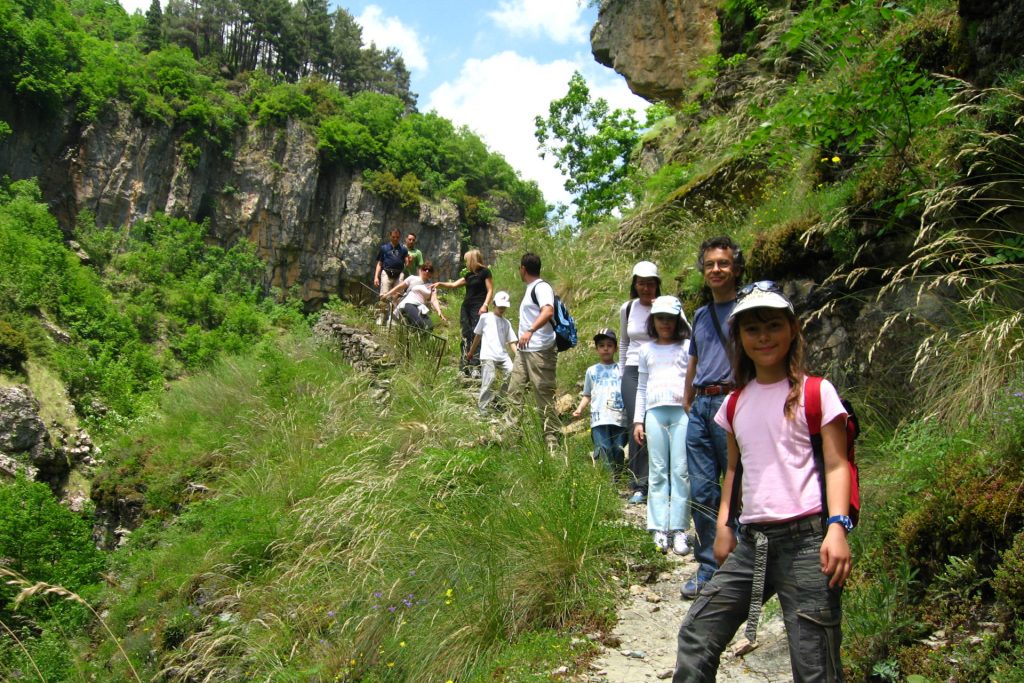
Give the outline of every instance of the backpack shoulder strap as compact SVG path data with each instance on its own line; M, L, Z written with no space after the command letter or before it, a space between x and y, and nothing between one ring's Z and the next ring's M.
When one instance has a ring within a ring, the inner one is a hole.
M742 505L740 500L742 491L742 478L743 470L741 452L735 470L732 484L729 509L728 514L727 525L735 529L738 523L738 519ZM726 401L726 418L730 426L734 431L734 418L741 388L737 388L728 394Z
M821 398L821 389L822 377L816 376L807 376L804 385L804 394L805 414L809 431L812 436L820 434L821 430L822 413Z
M729 345L718 317L714 301L711 301L707 306L715 329L719 340L723 348L728 356L729 350Z
M737 388L728 394L726 401L726 418L731 428L732 427L735 414L741 389Z

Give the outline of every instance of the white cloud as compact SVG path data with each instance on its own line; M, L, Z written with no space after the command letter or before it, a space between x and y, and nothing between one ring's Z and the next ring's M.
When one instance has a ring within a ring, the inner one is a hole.
M560 44L584 42L588 40L589 29L580 19L584 10L578 0L501 0L499 10L487 13L489 17L499 26L513 35L537 37L544 33L553 41Z
M374 43L379 48L393 47L399 50L407 67L415 71L426 71L428 64L425 50L417 33L394 17L385 17L381 8L376 5L368 5L356 19L362 28L362 33L364 44Z
M132 14L136 11L141 11L144 15L151 5L151 0L120 0L121 6L125 9L128 14Z
M424 108L431 109L461 125L466 125L480 135L490 149L500 153L524 178L536 180L548 203L570 203L571 198L564 189L564 178L555 167L551 158L542 160L539 156L534 131L534 120L537 115L546 116L550 102L565 95L570 77L574 71L580 71L591 85L593 97L603 97L614 107L642 110L647 103L631 94L622 79L609 71L597 72L592 61L580 55L574 60L558 60L544 64L509 50L484 59L471 59L465 62L456 80L445 83L431 92Z

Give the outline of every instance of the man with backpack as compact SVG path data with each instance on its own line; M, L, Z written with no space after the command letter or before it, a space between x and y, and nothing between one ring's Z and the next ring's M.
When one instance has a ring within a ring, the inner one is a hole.
M521 279L527 286L520 304L518 330L518 353L515 358L509 386L509 395L518 401L527 385L531 386L542 418L545 440L550 449L558 446L558 419L554 403L556 384L557 350L555 330L551 323L555 310L555 295L552 286L540 278L541 260L536 254L527 253L522 256L519 271Z
M721 492L720 479L726 470L728 454L726 432L713 421L727 394L734 388L728 339L728 320L736 303L738 281L743 271L743 255L737 244L726 235L707 239L701 244L697 264L712 295L712 302L696 310L685 383L684 405L689 417L686 439L687 463L690 482L690 498L696 535L693 554L699 563L698 573L681 588L682 598L695 599L718 568L713 551Z

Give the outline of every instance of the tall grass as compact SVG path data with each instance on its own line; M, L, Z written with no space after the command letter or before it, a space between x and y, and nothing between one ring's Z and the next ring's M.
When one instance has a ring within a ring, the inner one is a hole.
M328 351L316 349L308 339L287 338L280 347L220 365L214 373L185 382L168 394L163 414L110 456L146 460L138 476L186 506L176 518L154 515L115 558L116 589L109 593L111 626L139 671L170 680L491 680L495 666L519 649L522 660L537 656L536 634L546 630L583 631L608 622L616 588L611 575L626 576L635 569L627 552L642 536L619 522L621 504L604 471L590 463L588 442L570 439L561 454L549 455L532 409L495 423L479 421L473 396L464 390L451 367L434 374L434 359L417 353L389 377L387 396L377 397L367 376L353 373ZM208 486L207 496L185 500L174 492L192 482ZM111 645L102 645L96 658L119 670Z
M958 180L919 194L925 204L915 248L906 264L888 271L889 280L880 297L909 287L918 292L918 298L934 293L955 299L956 305L947 309L945 318L926 320L904 312L890 316L884 328L907 320L926 326L926 333L917 347L912 377L923 386L923 402L944 419L963 425L973 414L989 410L998 394L991 389L1006 386L1017 373L1024 356L1024 231L1020 221L1024 200L1024 77L1020 77L1010 87L976 90L962 83L949 112L968 124L964 142L943 162Z

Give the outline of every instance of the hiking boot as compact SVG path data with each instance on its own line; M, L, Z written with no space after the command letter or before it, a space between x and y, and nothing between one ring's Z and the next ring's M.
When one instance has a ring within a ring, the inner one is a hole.
M664 554L666 554L669 546L669 539L667 533L663 531L655 531L653 534L653 541L658 550Z
M708 581L699 577L694 577L688 581L680 588L681 598L692 600L699 596L707 582Z
M634 505L642 504L646 503L646 497L642 491L636 490L629 499L627 503Z
M672 541L672 549L675 554L682 556L689 554L692 548L688 545L686 531L677 531L673 534Z

